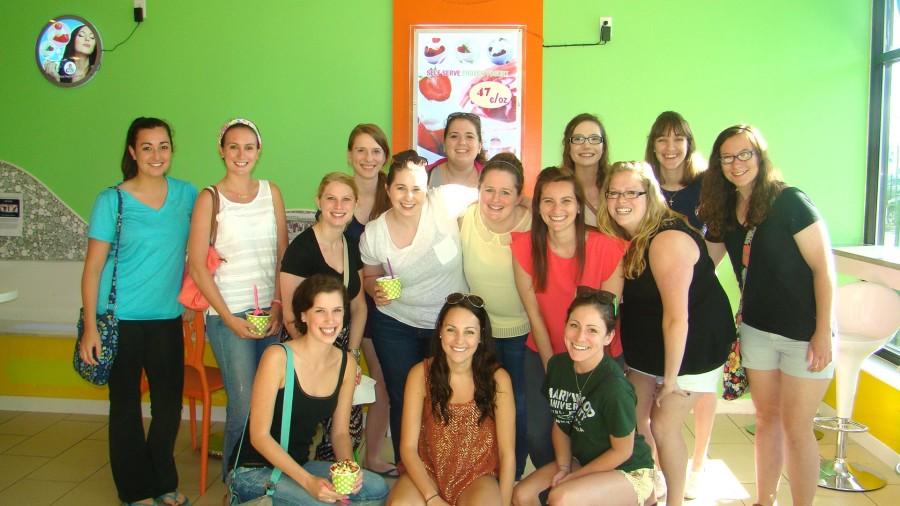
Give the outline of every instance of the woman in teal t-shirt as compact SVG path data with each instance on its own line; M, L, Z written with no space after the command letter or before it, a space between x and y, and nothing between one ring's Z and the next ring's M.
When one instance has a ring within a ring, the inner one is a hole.
M123 182L116 187L102 191L94 204L88 232L88 244L81 286L85 320L81 356L87 363L95 363L93 355L101 350L95 314L105 312L113 280L114 244L118 239L118 262L115 312L119 320L118 352L109 377L109 435L110 463L119 498L127 504L187 504L187 497L177 491L178 479L173 456L174 445L181 418L183 377L182 307L176 299L181 286L190 218L197 191L191 184L167 176L173 149L170 126L160 119L140 117L134 120L129 128L122 162ZM146 371L149 382L153 416L146 438L143 430L140 383L142 370ZM118 238L115 233L121 195L122 228Z
M567 352L555 355L549 360L544 387L554 421L551 435L555 456L554 462L544 465L519 483L514 490L514 503L521 506L540 504L540 495L549 488L549 504L569 504L640 505L653 501L653 462L649 446L636 431L636 394L617 363L603 351L613 338L616 319L615 295L609 292L580 286L578 292L568 309L564 335Z

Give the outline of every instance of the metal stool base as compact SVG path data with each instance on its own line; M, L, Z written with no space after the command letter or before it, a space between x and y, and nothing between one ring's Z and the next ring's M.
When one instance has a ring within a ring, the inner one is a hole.
M862 466L850 463L842 459L824 459L820 459L820 477L818 483L819 487L840 491L863 492L880 489L886 485L885 481L880 477Z

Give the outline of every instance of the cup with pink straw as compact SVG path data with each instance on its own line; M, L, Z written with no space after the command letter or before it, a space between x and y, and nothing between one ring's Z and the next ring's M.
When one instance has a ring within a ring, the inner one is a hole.
M394 300L400 297L402 288L400 278L395 275L389 258L387 260L387 264L389 275L377 278L376 283L384 292L388 300Z
M254 283L253 290L255 309L246 312L245 315L246 319L254 326L255 331L254 333L262 337L269 324L270 318L270 314L260 308L258 288Z

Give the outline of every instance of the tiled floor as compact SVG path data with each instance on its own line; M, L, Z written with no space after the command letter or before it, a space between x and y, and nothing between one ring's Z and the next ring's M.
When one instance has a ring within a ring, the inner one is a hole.
M107 421L105 416L0 411L0 505L114 505L118 503L108 463L107 438ZM720 415L717 419L711 444L707 485L700 498L686 503L690 506L725 505L751 505L754 488L754 471L752 437L741 428L752 421L752 415ZM900 476L856 445L849 445L849 454L852 461L870 465L890 483L883 489L869 493L839 493L819 488L815 505L856 506L900 506ZM189 428L185 422L179 435L175 451L182 491L190 497L195 505L221 505L226 489L218 478L220 460L210 459L209 486L204 497L199 494L199 455L190 448ZM820 444L822 455L834 455L833 436L827 435ZM783 505L791 505L788 483L784 480L779 493L779 502ZM683 430L689 445L694 443L689 423ZM215 423L212 430L221 432L221 425Z

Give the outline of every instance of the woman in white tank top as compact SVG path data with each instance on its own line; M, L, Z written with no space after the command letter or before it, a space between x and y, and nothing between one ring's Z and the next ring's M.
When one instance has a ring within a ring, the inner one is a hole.
M219 151L226 168L225 177L199 196L194 208L188 251L190 274L210 304L206 319L207 335L222 374L228 399L223 452L223 478L230 465L231 455L240 435L249 410L251 388L259 360L265 347L278 340L282 319L282 302L279 298L277 271L287 244L286 220L282 196L276 185L268 181L253 179L252 172L261 151L261 139L257 127L249 120L235 119L225 124L219 135ZM217 229L214 244L223 261L213 275L206 270L206 256L211 237L211 216L215 206L214 191L218 198ZM244 315L255 308L254 285L257 291L260 306L271 314L269 326L260 334Z

